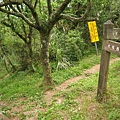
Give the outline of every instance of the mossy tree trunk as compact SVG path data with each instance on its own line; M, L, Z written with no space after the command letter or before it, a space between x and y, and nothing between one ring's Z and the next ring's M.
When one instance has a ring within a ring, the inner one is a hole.
M47 30L46 32L43 33L42 31L40 34L41 45L40 48L41 48L40 53L40 57L43 70L44 82L45 85L53 85L53 82L51 74L51 70L49 60L49 47L50 35L49 31L47 34Z

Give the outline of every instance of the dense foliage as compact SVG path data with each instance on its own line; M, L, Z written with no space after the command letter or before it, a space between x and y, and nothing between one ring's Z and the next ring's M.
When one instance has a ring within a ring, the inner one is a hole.
M7 72L11 73L12 72L23 70L36 71L38 67L41 63L39 62L40 54L40 49L39 34L34 28L30 27L30 25L25 23L21 18L19 19L9 14L0 13L0 23L1 21L0 30L1 30L0 37L0 47L1 45L0 54L0 64L6 68ZM87 20L81 22L77 22L75 21L71 23L70 21L64 19L59 21L58 21L53 29L52 29L50 37L50 46L49 50L50 54L50 61L56 64L51 67L54 69L65 68L73 64L72 61L78 61L85 55L91 54L95 46L91 44L89 34L87 23ZM102 35L102 27L104 23L105 22L109 19L111 19L115 24L115 26L119 27L119 10L120 12L119 5L119 0L117 1L107 0L103 0L95 1L97 0L92 0L91 3L91 10L89 15L87 16L90 18L95 18L97 21L98 30L100 39L99 46L100 49L101 47ZM86 10L86 1L78 0L74 0L69 3L69 4L67 8L65 9L64 14L69 14L74 17L75 16L79 17L83 16L83 15ZM38 7L34 0L30 1L36 5L36 10L38 13L39 18L41 18L42 22L46 22L48 18L48 13L47 6L48 6L44 0L40 1L39 2ZM25 16L31 19L32 21L32 15L29 9L29 7L25 6L21 6ZM52 11L56 10L61 3L64 1L60 0L62 1L53 0L51 5L54 9ZM17 9L20 10L20 8ZM51 12L50 9L49 12Z

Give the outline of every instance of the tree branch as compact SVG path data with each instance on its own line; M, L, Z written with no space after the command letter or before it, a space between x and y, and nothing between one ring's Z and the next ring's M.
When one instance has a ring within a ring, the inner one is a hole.
M73 22L77 21L75 22L85 21L88 20L86 18L88 15L91 9L91 4L90 0L87 0L87 7L86 11L82 17L73 17L69 15L65 14L61 14L60 19L65 19ZM97 18L91 18L91 20L95 19ZM88 21L90 20L89 18ZM85 20L85 19L86 19L86 20Z
M65 0L61 5L56 11L53 15L55 16L55 19L58 19L60 15L65 9L67 6L71 1L72 0Z
M3 2L0 2L0 11L1 11L8 14L13 15L17 17L21 17L26 23L33 27L37 29L41 29L42 28L42 24L40 25L38 16L35 10L36 5L38 1L39 0L36 0L34 6L32 6L31 2L27 0L23 0L23 2L31 11L31 13L35 21L35 23L31 21L23 14L22 15L22 11L21 13L19 8L17 11L14 7L13 8L11 3L10 6L13 11L9 11L1 7L8 6L8 4Z
M97 20L97 18L86 18L82 19L75 17L69 16L71 15L62 14L61 15L60 19L64 19L72 22L83 22L88 21Z
M22 12L22 11L19 5L17 5L17 8L20 13ZM22 6L21 5L21 7L22 7Z
M14 15L14 16L22 18L26 23L35 28L38 26L34 25L34 23L32 22L21 13L12 11L9 11L0 7L0 11L1 11L7 14Z
M9 5L12 10L17 13L18 12L15 8L15 7L12 6L14 5Z
M38 1L39 0L35 0L34 6L34 10L36 8Z
M12 29L12 31L16 33L25 43L27 42L25 38L26 37L22 37L24 36L20 34L15 28L13 23L11 21L10 23L12 24L9 24L4 21L2 21L2 25L3 24L8 27Z
M48 11L49 17L52 13L52 11L51 0L47 0Z
M37 14L34 8L34 6L32 6L31 2L27 1L29 0L24 0L23 3L28 6L29 10L30 9L34 19L35 19L36 23L36 26L40 28L41 28L39 21L38 15Z
M64 11L67 6L71 1L72 0L64 0L64 1L61 5L56 11L52 13L49 19L48 24L51 25L51 29L52 27L59 19L61 15L60 14Z

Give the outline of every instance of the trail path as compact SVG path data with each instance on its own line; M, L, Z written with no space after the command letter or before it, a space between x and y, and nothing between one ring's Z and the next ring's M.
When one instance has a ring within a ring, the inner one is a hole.
M54 94L55 95L58 91L64 91L68 86L69 85L75 82L76 82L81 79L86 78L87 78L88 73L89 74L92 75L98 72L99 72L100 64L98 64L89 69L85 70L82 74L82 75L72 78L69 79L60 85L55 88L54 90L50 90L45 93L44 98L46 102L46 103L50 104L52 102L52 98ZM110 59L110 64L114 63L116 61L120 60L120 58L116 58L111 60Z

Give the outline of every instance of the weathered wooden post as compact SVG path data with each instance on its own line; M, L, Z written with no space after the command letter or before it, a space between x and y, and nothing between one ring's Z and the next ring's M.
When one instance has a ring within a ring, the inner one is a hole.
M97 100L98 102L102 102L104 98L104 96L106 93L107 84L108 74L109 63L110 57L110 52L106 51L104 48L105 42L109 39L111 39L111 35L113 34L113 29L114 25L109 19L105 24L104 22L103 31L103 35L104 39L102 49L101 59L100 68L99 76L98 85L97 96Z
M103 29L103 34L104 40L102 46L101 62L100 65L99 77L98 84L97 96L97 100L98 102L102 102L104 100L106 93L107 85L108 73L109 63L110 57L110 53L116 54L116 55L120 56L120 42L118 42L112 41L116 39L119 41L120 39L120 28L114 28L114 24L109 20L104 24Z

